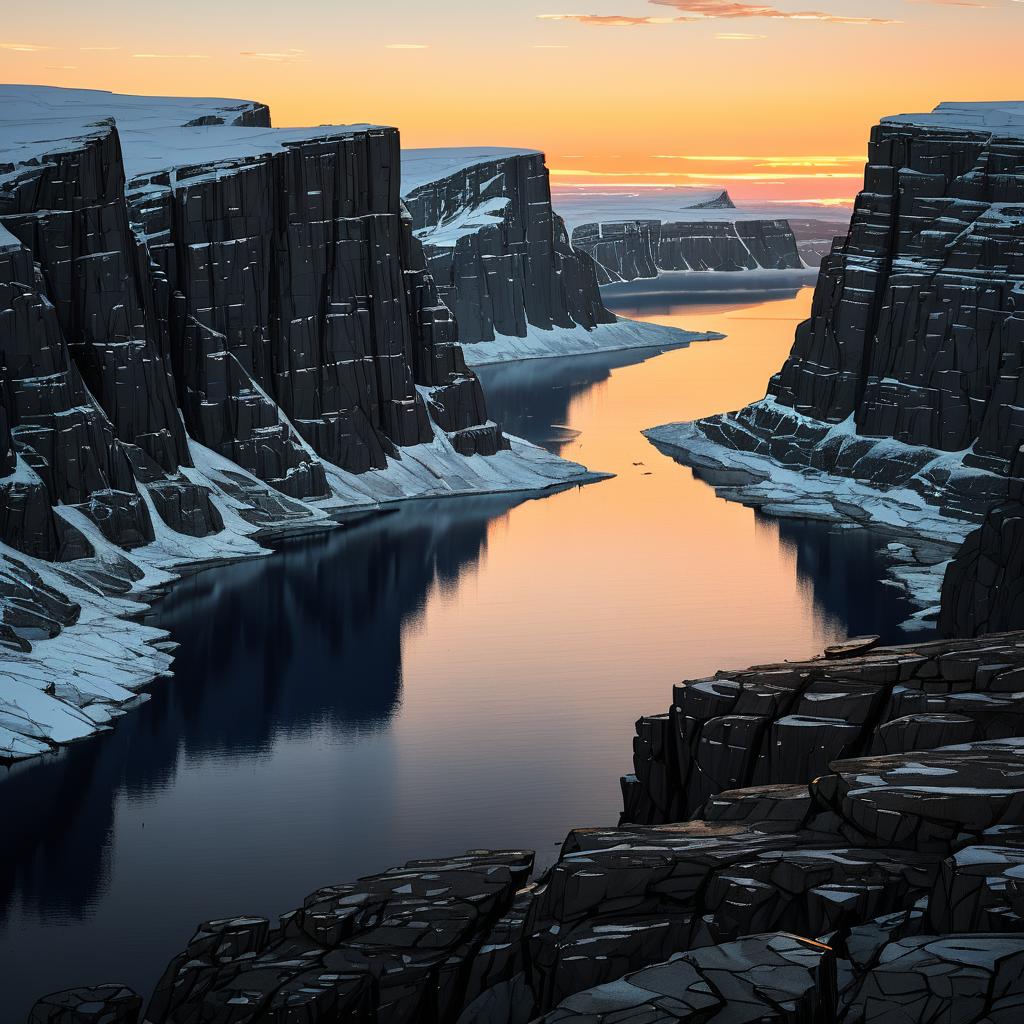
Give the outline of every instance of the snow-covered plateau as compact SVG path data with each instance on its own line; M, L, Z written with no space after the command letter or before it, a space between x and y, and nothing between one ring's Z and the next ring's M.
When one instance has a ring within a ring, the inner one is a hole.
M795 205L791 209L767 206L738 208L725 188L711 191L669 186L640 189L602 185L560 189L555 199L556 208L565 218L574 248L590 255L597 265L599 283L604 287L654 280L672 274L727 274L739 288L750 274L803 274L812 279L812 270L831 247L835 236L844 233L848 213Z
M274 130L267 107L249 101L126 96L83 90L2 86L0 98L0 504L0 760L19 760L104 728L141 698L146 684L170 671L173 646L161 632L135 622L147 598L186 567L268 554L259 541L275 534L332 528L347 515L418 497L536 491L598 479L587 469L506 434L488 417L484 395L459 346L459 326L435 286L402 196L398 132L367 125ZM585 261L577 260L548 206L529 213L550 224L556 249L545 257L527 245L512 259L528 263L510 337L492 332L476 362L632 347L665 348L704 336L618 321L603 308ZM482 161L504 160L507 193L444 219L443 234L471 238L510 201L528 206L519 184L547 178L540 154L473 152L440 169L476 180ZM439 162L409 158L410 172L428 192Z

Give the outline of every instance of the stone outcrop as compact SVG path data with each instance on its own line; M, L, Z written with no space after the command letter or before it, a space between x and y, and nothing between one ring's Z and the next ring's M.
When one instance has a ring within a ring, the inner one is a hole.
M698 214L684 220L666 221L648 219L589 223L573 228L572 247L592 256L598 268L598 279L602 285L657 277L664 272L715 272L732 273L757 270L802 270L803 265L796 240L787 221L718 216L714 219L700 219Z
M119 985L106 985L93 988L79 989L62 992L41 1001L35 1006L29 1019L29 1024L134 1024L142 1007L142 999L127 987Z
M969 537L947 571L944 581L941 626L944 633L951 636L969 636L1024 628L1024 503L1018 500L998 506L989 512L981 528Z
M623 780L626 820L648 824L680 820L708 802L711 814L737 814L736 809L715 809L714 800L722 791L747 790L747 800L756 800L761 787L770 787L771 800L779 800L779 786L799 785L828 771L828 765L844 757L885 755L961 743L999 740L1024 734L1024 647L1018 640L997 638L923 643L912 648L877 648L861 656L837 657L756 667L740 672L720 672L713 678L683 682L675 688L673 703L667 714L639 719L634 744L634 775ZM803 812L795 803L791 813L778 806L774 812L789 820Z
M170 663L148 647L162 639L154 630L113 631L127 649L111 653L107 691L88 670L65 686L67 658L75 656L68 627L118 618L139 589L165 582L180 563L258 554L255 538L265 532L329 527L339 510L409 497L543 488L586 475L581 468L510 438L489 418L479 382L464 360L456 320L439 295L400 194L401 157L396 129L364 125L272 130L268 108L249 102L120 96L101 92L5 86L0 93L0 638L13 659L0 693L0 761L36 752L48 736L76 737L82 728L106 726L118 705ZM524 222L533 262L545 264L566 308L587 292L587 283ZM82 611L80 624L54 615L52 594ZM28 624L35 619L54 625L41 634ZM552 298L536 284L537 303Z
M943 517L960 538L1009 495L1011 481L1019 476L1018 452L1023 441L1021 354L1024 348L1024 315L1019 304L1024 275L1021 197L1024 189L1024 108L1018 104L979 106L969 104L941 106L934 114L888 118L873 130L863 192L858 197L849 233L822 264L810 319L798 328L791 356L770 383L768 398L738 412L648 432L654 442L700 466L712 481L737 485L731 493L754 504L798 505L822 478L830 481L834 516L843 518L843 505L857 506L880 519L898 517L909 532L917 519L937 528Z
M414 150L403 153L403 197L412 218L413 232L423 245L428 268L444 303L456 314L464 344L493 341L495 336L524 337L531 327L540 330L585 328L615 323L616 319L602 304L593 260L570 245L564 222L552 209L549 177L542 153L507 150Z
M510 1024L631 1020L649 1024L747 1020L891 1024L947 1019L1012 1021L1024 1001L1024 744L1024 633L976 641L874 650L871 641L839 646L817 661L753 669L679 687L671 716L639 723L636 775L626 783L626 811L620 826L570 832L553 867L532 882L530 853L475 851L447 860L424 861L314 893L275 927L260 917L207 922L169 966L141 1019L152 1024L274 1020ZM72 993L49 997L41 1007L72 1001Z

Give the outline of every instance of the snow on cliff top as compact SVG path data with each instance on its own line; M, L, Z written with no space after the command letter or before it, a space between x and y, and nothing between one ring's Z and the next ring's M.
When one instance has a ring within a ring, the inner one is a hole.
M725 188L716 188L712 190L685 186L661 186L641 189L609 186L561 186L553 191L553 205L556 212L563 217L571 234L574 229L586 224L649 220L656 220L666 223L695 221L729 223L757 220L815 220L844 224L850 220L850 207L829 207L795 201L791 203L746 203L736 207Z
M517 156L534 156L541 155L538 150L495 147L462 147L464 148L402 149L401 195L407 196L425 184L442 180L471 167Z
M606 185L558 186L553 193L553 206L566 222L569 231L583 224L640 220L680 221L696 218L705 219L709 213L730 220L736 219L737 212L725 188L712 189L689 187L624 188Z
M932 113L899 114L884 118L885 123L907 123L931 127L989 132L995 134L1024 137L1024 101L990 102L947 102L939 104Z
M262 109L262 105L251 101L231 99L136 96L97 91L38 86L0 85L0 163L24 164L67 149L68 143L102 136L110 119L117 123L128 179L177 166L242 159L279 150L289 143L365 130L367 125L280 129L236 126L230 122ZM189 126L189 122L205 118L220 118L225 124Z

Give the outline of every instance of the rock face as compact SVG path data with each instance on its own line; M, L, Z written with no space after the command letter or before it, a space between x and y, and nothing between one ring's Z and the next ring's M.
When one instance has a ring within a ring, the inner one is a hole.
M601 285L656 278L668 272L713 272L732 273L761 270L805 270L795 236L786 220L737 210L728 193L671 188L637 191L621 190L580 190L559 195L558 207L570 226L573 247L594 257Z
M602 285L656 277L665 272L736 272L758 270L801 270L803 266L795 237L786 220L724 219L698 219L672 221L638 220L584 224L574 229L571 242L575 248L592 256L598 267L599 281Z
M1024 628L1024 498L1021 487L1016 481L1024 476L1024 457L1020 457L1022 468L1013 470L1011 489L1015 499L990 510L981 528L969 537L948 570L944 581L941 626L944 633L951 636L969 636Z
M28 1024L135 1024L142 1007L142 999L128 987L117 985L105 985L96 988L71 990L53 995L39 1002L32 1011Z
M474 851L449 860L425 861L313 894L275 928L260 917L208 922L167 969L142 1019L153 1024L276 1020L509 1024L618 1021L671 1022L747 1021L915 1024L948 1019L1012 1023L1024 1002L1024 633L954 643L872 650L871 641L848 645L817 661L758 668L680 686L670 716L639 723L635 775L626 783L626 811L619 827L573 830L553 868L531 883L529 853Z
M777 800L779 786L798 785L826 772L830 764L843 757L880 755L1024 735L1024 648L1017 640L998 638L927 643L911 648L879 648L860 656L836 657L758 667L741 672L720 672L714 678L684 682L675 688L673 704L667 714L638 720L634 751L635 775L623 779L626 820L649 824L680 820L705 803L717 817L713 799L722 791L750 788L751 798L766 786ZM777 810L787 820L794 815Z
M539 330L591 328L617 320L601 303L593 260L571 247L564 223L552 210L549 177L542 153L510 150L408 150L403 153L402 195L411 215L414 235L423 245L428 267L444 303L455 313L464 343L491 342L497 335L524 337L531 326Z
M801 501L799 475L840 477L868 486L867 500L844 488L842 499L882 510L881 519L900 506L921 518L934 513L976 525L993 505L1006 501L1024 431L1022 414L1024 315L1021 309L1024 166L1024 104L972 105L943 105L933 114L889 118L873 129L864 189L857 201L849 234L822 264L810 319L799 327L789 360L770 383L768 399L735 413L650 432L653 440L700 464L711 474L740 464L755 476L780 478L773 466L795 470L790 496L775 494L775 504Z
M505 435L488 417L479 382L463 360L455 318L439 297L400 195L400 154L397 130L366 126L271 130L267 107L249 102L120 96L100 92L5 86L0 95L0 641L15 654L0 690L0 761L38 751L50 739L106 725L115 709L170 662L149 646L162 640L154 630L113 628L106 673L76 672L68 683L67 664L96 642L60 635L78 624L85 637L131 607L115 599L169 579L167 570L182 562L253 555L259 531L323 527L339 509L414 496L546 487L579 477L585 471ZM556 276L566 304L586 288L559 263Z

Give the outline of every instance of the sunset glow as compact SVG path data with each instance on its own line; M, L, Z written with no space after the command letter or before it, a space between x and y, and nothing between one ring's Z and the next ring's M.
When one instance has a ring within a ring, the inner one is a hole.
M43 32L31 6L8 11L0 40L0 80L104 89L125 92L231 96L268 102L278 126L367 121L399 126L406 146L513 145L544 149L558 182L705 185L721 184L745 201L848 200L858 189L869 127L885 114L932 108L939 101L1011 98L1020 91L1019 56L1024 4L1010 0L950 4L931 0L780 0L773 5L675 0L539 0L499 4L462 0L378 0L374 4L297 0L286 6L264 0L246 6L244 19L234 6L182 0L172 18L144 22L127 0L101 0L92 7L54 0ZM952 59L966 51L985 55L983 60Z

